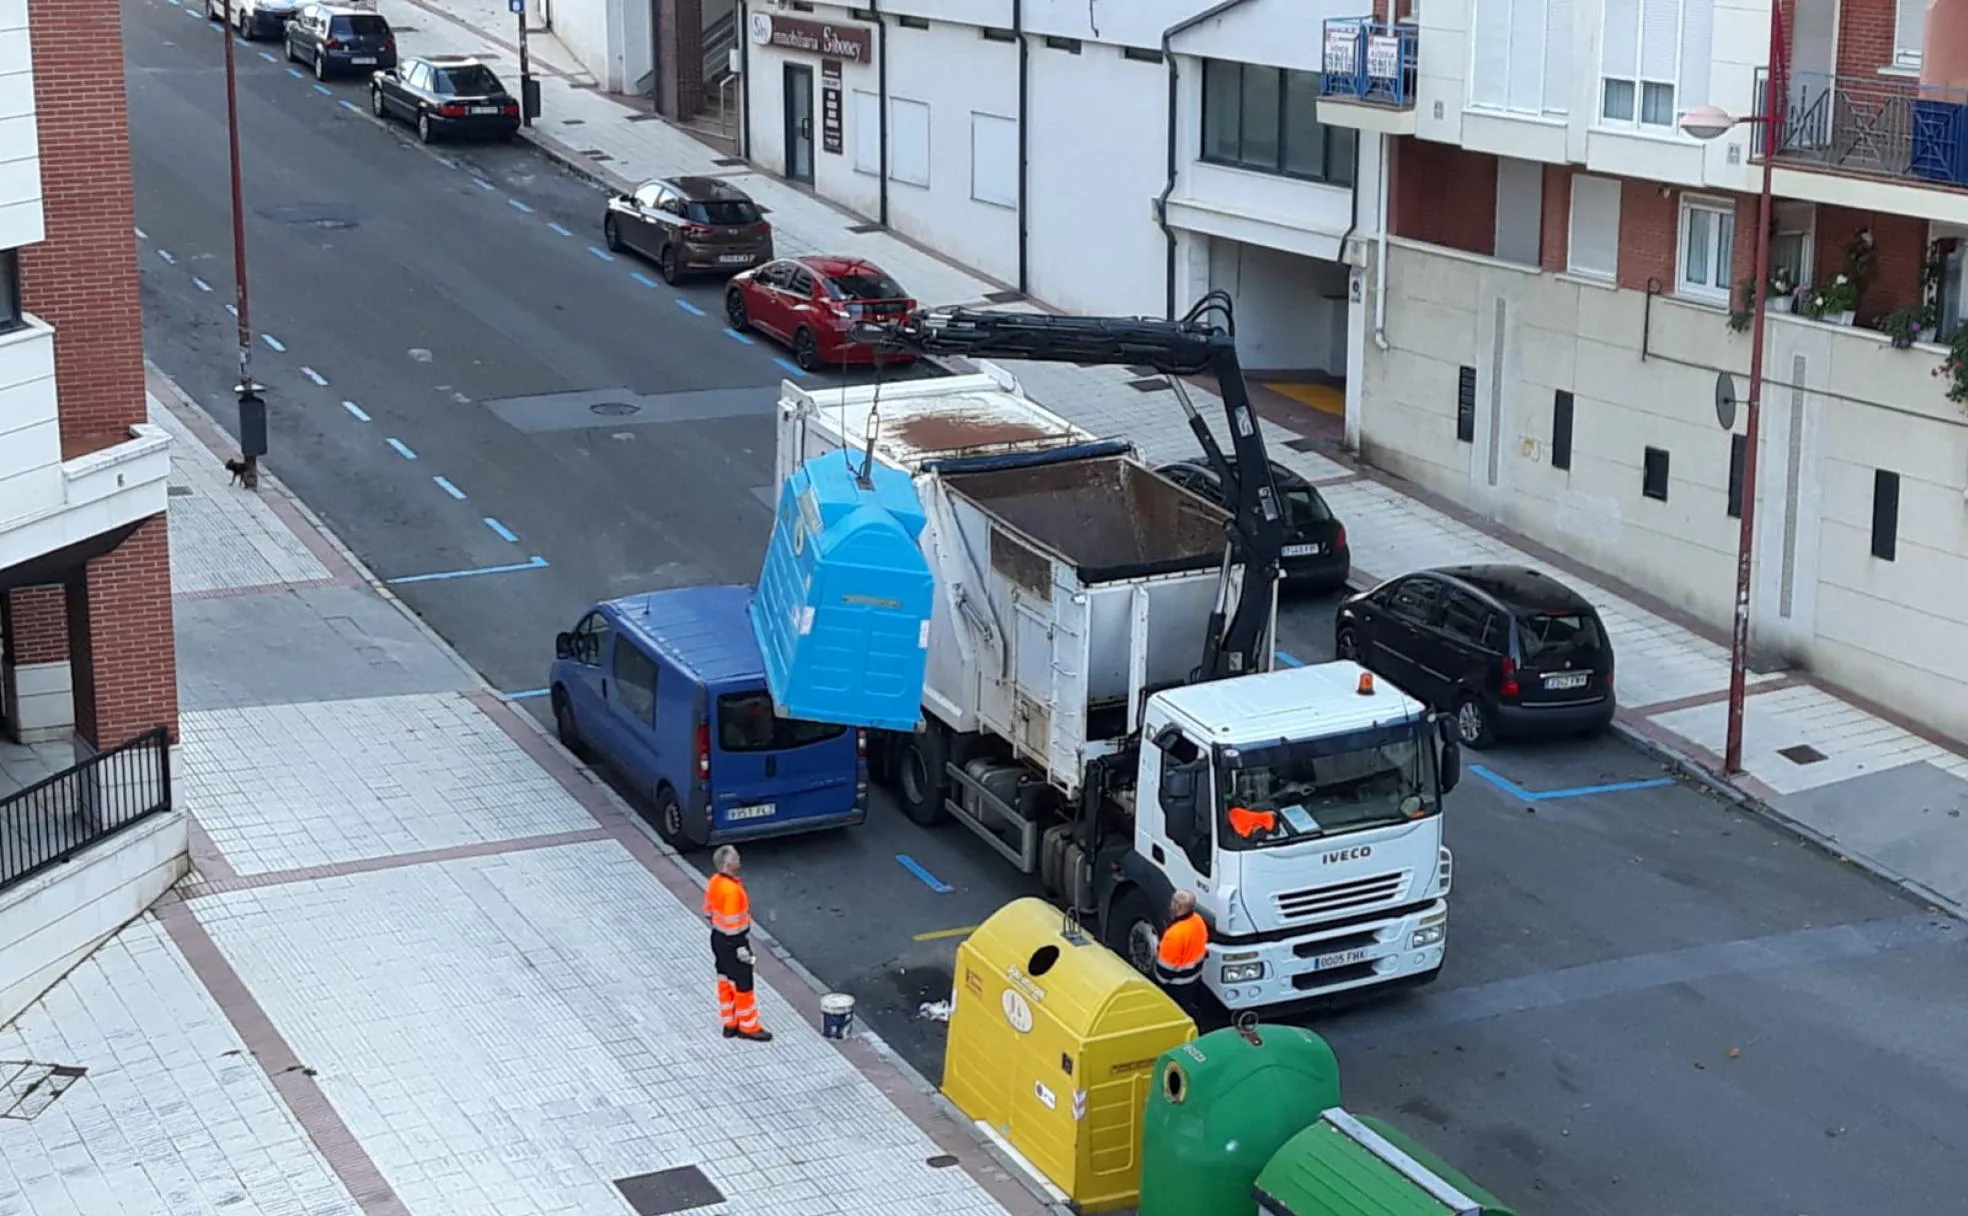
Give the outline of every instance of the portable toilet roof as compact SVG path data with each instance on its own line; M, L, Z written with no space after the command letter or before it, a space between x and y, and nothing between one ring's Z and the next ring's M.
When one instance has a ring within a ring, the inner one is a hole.
M1254 1198L1264 1216L1515 1216L1496 1199L1382 1120L1355 1116L1335 1106L1279 1149L1257 1179Z

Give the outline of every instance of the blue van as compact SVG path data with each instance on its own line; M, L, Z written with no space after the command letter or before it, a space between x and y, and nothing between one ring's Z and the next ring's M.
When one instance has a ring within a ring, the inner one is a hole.
M744 586L707 586L656 591L595 604L570 631L558 634L551 676L551 703L560 740L578 754L594 754L627 779L654 809L654 824L664 841L680 851L725 843L858 825L866 818L867 788L864 733L847 727L777 717L747 608L753 593Z

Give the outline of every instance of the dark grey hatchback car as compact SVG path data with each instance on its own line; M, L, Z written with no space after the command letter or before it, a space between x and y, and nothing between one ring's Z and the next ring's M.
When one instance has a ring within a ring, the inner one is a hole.
M1420 571L1390 580L1346 600L1337 612L1335 644L1338 657L1358 662L1436 708L1453 714L1457 737L1467 746L1482 749L1499 738L1598 733L1610 725L1616 708L1613 648L1597 613L1581 594L1535 570L1503 566L1461 566Z

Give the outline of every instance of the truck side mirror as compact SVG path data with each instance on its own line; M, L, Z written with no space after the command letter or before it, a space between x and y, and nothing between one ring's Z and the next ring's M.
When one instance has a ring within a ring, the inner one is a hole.
M1459 784L1461 773L1461 752L1460 745L1452 739L1444 742L1441 751L1439 766L1439 779L1441 792L1445 794L1453 790Z
M563 631L557 634L555 642L556 658L563 660L573 659L574 655L574 649L573 638L570 632Z

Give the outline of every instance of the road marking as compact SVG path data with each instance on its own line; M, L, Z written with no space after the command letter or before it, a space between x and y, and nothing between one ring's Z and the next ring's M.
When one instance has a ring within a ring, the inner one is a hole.
M134 227L133 231L138 240L148 240L148 234L140 227Z
M969 925L960 927L921 933L913 936L913 940L917 942L926 942L967 937L974 933L982 925Z
M517 535L495 518L491 517L483 517L482 522L496 534L509 543L518 543Z
M807 374L804 370L782 357L774 357L773 362L780 367L795 377L804 378Z
M955 889L944 883L907 854L896 854L896 861L933 891L940 894L951 892Z
M287 349L277 338L270 334L263 333L261 336L264 343L270 348L279 353L285 353Z
M289 65L285 70L289 75L298 80L305 79L304 73L297 68Z
M503 695L508 701L517 700L532 699L547 696L551 690L546 688L538 688L505 693Z
M588 251L597 258L605 262L611 262L615 260L614 255L598 247L592 245L588 247Z
M443 490L456 500L463 500L468 496L444 476L439 475L433 478L434 482Z
M483 178L473 177L474 184L483 190L490 191L496 191L497 186Z
M312 368L304 366L301 370L304 375L318 386L326 387L328 383L325 378Z
M1537 802L1676 785L1676 780L1668 777L1620 782L1539 792L1528 791L1483 765L1470 764L1470 771L1518 800Z
M444 156L437 156L438 162L451 169L456 170L462 167L460 163L452 158Z
M342 107L358 114L363 113L363 109L347 99L340 99L338 104Z
M416 460L417 456L415 452L399 440L393 437L388 437L385 442L401 456L407 460Z
M238 311L236 304L228 303L224 306L226 311L237 319Z
M233 40L235 45L243 49L249 48L250 44L243 38L235 36Z
M168 265L176 265L176 258L167 250L160 249L156 251L158 256Z
M572 232L556 222L548 222L547 226L558 235L562 237L570 237Z
M263 50L258 52L261 58L267 62L272 63L278 63L280 59L269 52Z
M328 86L318 83L313 86L315 91L325 96L332 96L332 91Z
M549 564L543 557L535 555L528 562L470 569L440 572L395 578L386 580L389 585L398 585L447 580L547 568Z
M655 281L640 272L632 272L630 277L635 281L648 288L654 289L658 285Z
M754 345L753 339L731 328L725 328L722 332L728 337L737 342L743 345Z
M1275 651L1275 659L1287 667L1296 668L1304 665L1302 661L1284 651Z
M523 213L531 214L534 210L529 205L518 199L510 198L508 200L509 205Z
M343 400L342 404L345 410L347 411L359 421L366 423L372 421L371 417L362 408L352 401Z
M192 281L195 287L202 292L210 293L213 290L210 284L199 277L194 275Z
M696 316L702 317L706 315L705 311L688 300L679 297L675 301L678 307Z

